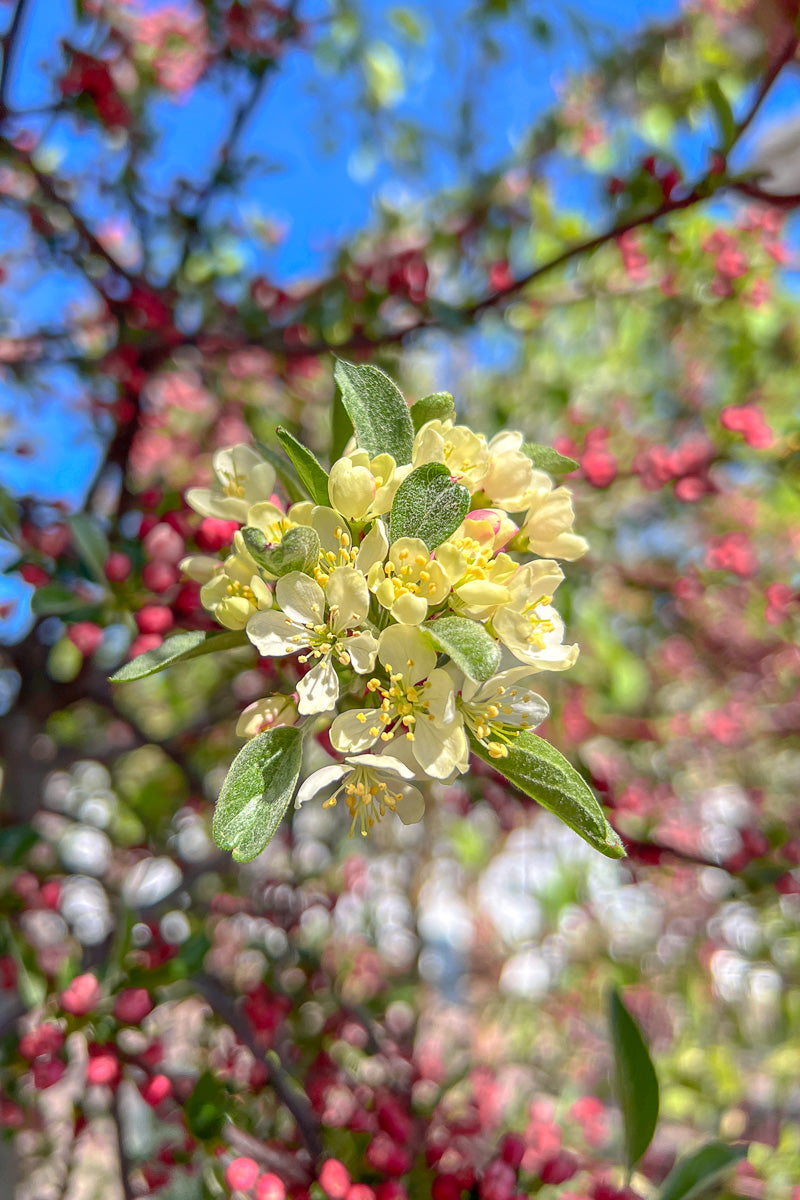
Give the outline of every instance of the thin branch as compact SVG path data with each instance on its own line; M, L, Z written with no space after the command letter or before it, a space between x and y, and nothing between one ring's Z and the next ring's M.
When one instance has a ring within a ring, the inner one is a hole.
M124 1142L123 1130L117 1090L115 1090L112 1097L111 1106L111 1114L114 1125L119 1164L120 1178L124 1200L136 1200L130 1176L131 1168Z
M294 1091L287 1074L277 1066L256 1039L248 1021L236 1006L233 1000L217 980L204 973L193 977L193 983L215 1013L235 1034L241 1043L246 1046L265 1070L270 1085L279 1099L293 1116L304 1144L315 1161L322 1155L322 1144L318 1128L306 1095Z
M794 57L800 43L800 39L797 34L792 34L787 40L780 52L775 57L766 71L747 111L736 127L735 133L728 151L728 154L742 138L754 120L772 87L783 69Z
M7 94L11 79L11 70L18 43L20 29L29 0L18 0L7 30L0 42L3 53L3 61L0 70L0 121L9 113L7 102Z

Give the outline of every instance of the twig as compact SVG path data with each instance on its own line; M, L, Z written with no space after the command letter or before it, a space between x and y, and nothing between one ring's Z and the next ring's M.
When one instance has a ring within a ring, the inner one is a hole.
M114 1125L119 1164L120 1178L124 1200L136 1200L130 1177L130 1164L124 1142L122 1124L117 1091L115 1090L112 1098L110 1111Z
M9 111L6 99L11 77L11 69L17 46L20 29L29 0L18 0L7 30L0 42L3 53L3 61L0 70L0 120L8 115Z
M234 1032L241 1043L246 1046L266 1071L268 1080L276 1095L293 1116L302 1139L315 1162L322 1154L322 1142L307 1097L302 1093L294 1092L287 1073L277 1067L272 1059L258 1043L248 1022L225 990L213 977L203 973L192 977L194 985L220 1019Z

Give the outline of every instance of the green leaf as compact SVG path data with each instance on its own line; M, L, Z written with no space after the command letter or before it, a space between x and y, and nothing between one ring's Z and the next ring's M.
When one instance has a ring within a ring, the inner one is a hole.
M335 462L343 456L346 446L355 432L343 402L340 389L336 388L334 396L331 417L331 462Z
M244 631L230 631L222 633L210 633L199 631L189 631L174 635L155 648L144 652L122 666L110 678L111 683L122 683L140 679L154 674L176 663L218 651L249 645Z
M334 369L334 377L341 391L344 406L353 424L359 446L367 451L371 459L381 453L389 453L398 465L411 463L414 431L411 415L403 397L396 384L382 371L371 365L359 365L337 358Z
M455 415L455 408L453 395L447 392L437 392L422 398L412 405L410 412L415 432L417 431L427 422L434 419L445 420Z
M609 1015L615 1063L615 1085L624 1125L626 1162L630 1170L639 1161L651 1142L659 1116L659 1086L654 1066L638 1025L625 1006L618 992L614 988L610 996Z
M108 540L93 518L86 513L79 513L66 518L72 534L73 542L81 558L90 572L97 581L106 584L104 569L109 553Z
M576 460L562 455L551 447L527 442L522 445L521 449L529 458L535 467L554 475L562 474L577 470L580 464Z
M485 683L496 672L500 662L500 648L481 623L468 618L453 616L440 618L421 627L433 640L438 649L448 654L457 667L472 680Z
M16 503L7 489L0 485L0 529L9 534L13 535L18 528L19 520L18 508Z
M708 99L714 110L721 137L720 149L726 151L732 144L735 139L737 126L735 118L729 101L716 78L710 78L705 81L704 88Z
M276 431L278 438L296 470L301 481L316 505L329 506L328 475L313 453L285 429L278 427Z
M468 489L454 480L446 466L440 463L429 463L415 469L405 479L396 492L390 515L390 538L392 543L402 537L417 537L424 541L431 551L448 538L460 525L468 513L471 499Z
M299 526L291 528L277 545L271 545L261 530L249 526L243 528L242 535L246 546L252 557L271 575L277 578L292 571L310 573L319 561L320 543L318 534L311 527Z
M713 1183L717 1181L720 1175L729 1167L747 1156L747 1145L730 1145L717 1141L711 1141L677 1163L663 1184L659 1196L659 1200L692 1200Z
M44 585L36 589L31 598L31 607L34 614L39 615L56 615L68 613L86 605L76 594L65 586L57 582Z
M212 1073L206 1071L196 1082L183 1106L183 1110L189 1130L194 1137L203 1141L218 1137L224 1126L229 1105L229 1095L224 1087Z
M598 851L610 858L625 857L624 848L616 832L611 828L595 795L575 768L549 743L529 730L523 730L514 739L509 748L508 757L493 760L477 740L471 738L472 751L500 772L522 791L559 818Z
M236 757L223 784L214 813L212 832L217 845L231 852L237 862L250 862L266 847L281 821L292 799L300 770L302 755L302 738L299 730L293 727L281 726L261 733L246 744Z

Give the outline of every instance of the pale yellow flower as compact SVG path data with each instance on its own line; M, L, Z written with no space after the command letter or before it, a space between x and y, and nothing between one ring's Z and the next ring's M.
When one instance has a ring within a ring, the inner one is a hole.
M235 733L240 737L251 738L271 728L283 725L295 726L299 718L297 705L292 697L277 693L263 698L247 706L241 713L237 723Z
M251 447L243 443L214 452L212 463L217 482L210 488L192 488L186 492L186 501L190 507L203 516L234 520L242 524L247 520L248 510L256 503L267 500L274 490L276 474L273 467L268 463Z
M388 811L396 813L404 824L412 824L422 819L425 803L421 792L410 781L416 777L414 771L397 758L387 754L366 754L346 757L344 763L321 768L306 779L298 791L295 803L296 809L323 790L327 791L334 784L338 785L335 790L323 803L324 808L336 807L338 797L343 796L352 819L350 831L351 837L358 827L363 837L367 836L371 829Z
M495 611L491 619L491 624L495 634L517 659L537 671L552 670L562 671L571 667L578 657L579 649L577 645L563 645L564 623L552 604L553 594L564 576L558 564L550 560L536 560L522 565L508 584L510 599Z
M246 549L241 533L237 531L234 537L234 552L222 563L218 563L218 570L201 588L200 595L201 603L224 627L234 630L244 629L248 620L256 611L269 609L272 605L272 593L269 586L261 576L257 565Z
M411 469L411 464L398 468L393 457L388 454L380 454L371 460L366 451L359 449L347 454L332 465L329 475L328 491L332 507L349 520L363 522L389 512L396 492L402 481Z
M442 565L431 557L428 547L420 538L400 538L390 546L387 562L375 562L368 572L368 585L382 606L389 610L394 620L407 625L418 625L426 618L429 608L440 604L450 592L450 582Z

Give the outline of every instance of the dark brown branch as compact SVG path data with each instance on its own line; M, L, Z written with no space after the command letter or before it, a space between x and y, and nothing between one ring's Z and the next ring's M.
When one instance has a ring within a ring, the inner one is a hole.
M29 0L17 0L16 6L13 13L7 30L0 42L3 54L2 68L0 68L0 121L9 114L7 95L11 80L11 71L19 39L20 30Z
M322 1152L322 1144L318 1128L307 1098L302 1092L295 1091L284 1071L276 1066L273 1060L258 1043L248 1021L219 982L207 974L201 974L193 977L194 985L207 1002L215 1014L233 1031L240 1042L247 1047L266 1072L269 1083L278 1098L291 1113L296 1123L301 1137L313 1160L318 1160Z
M119 1165L120 1179L124 1200L136 1200L130 1176L131 1169L124 1143L124 1137L118 1098L118 1093L115 1089L111 1103L111 1114L114 1126Z

